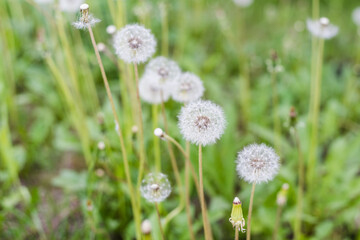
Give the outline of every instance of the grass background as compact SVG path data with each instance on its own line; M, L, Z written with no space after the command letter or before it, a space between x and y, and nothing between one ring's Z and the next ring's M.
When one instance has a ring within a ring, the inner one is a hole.
M134 226L123 168L110 108L88 34L74 29L70 24L77 19L77 14L62 13L54 7L35 6L32 1L14 0L1 0L0 5L0 191L0 239L133 239ZM270 183L256 186L252 229L253 239L270 239L274 230L276 210L276 195L283 183L290 183L288 202L282 212L279 239L292 239L295 214L298 156L288 123L290 107L294 106L298 114L298 130L303 154L307 160L309 144L308 116L310 95L311 37L306 28L306 19L312 16L312 2L303 0L256 0L249 8L239 8L231 1L202 0L166 1L159 5L161 1L100 1L90 0L91 12L103 21L94 28L96 39L109 45L109 50L113 52L105 26L115 24L118 28L127 23L139 22L150 28L158 41L157 55L166 55L178 62L183 71L190 71L200 76L206 89L204 98L211 100L223 107L228 121L226 132L217 144L204 148L204 188L215 239L232 239L233 231L229 220L233 198L237 196L242 200L246 217L251 186L236 176L234 160L238 151L247 144L264 142L274 146L273 114L276 107L281 124L281 139L277 149L281 156L282 165L279 175ZM311 199L305 199L303 222L303 239L360 239L360 149L359 60L360 52L359 31L351 19L351 12L359 4L355 1L320 1L320 16L326 16L341 29L337 37L325 43L319 136L319 148L317 152L316 178L312 184L317 191ZM136 140L131 130L134 120L131 94L127 93L124 78L133 79L133 69L120 62L120 71L108 56L103 59L124 131L133 179L136 183L138 164ZM273 107L271 78L265 63L275 49L285 70L277 75L278 106ZM154 171L151 105L143 103L147 155L149 160L146 172ZM185 210L164 228L169 239L188 239ZM185 145L177 127L177 115L181 106L170 99L166 106L171 135ZM154 207L142 199L142 219L149 218L153 224L152 239L159 239ZM192 209L197 237L202 238L200 208L195 189L192 189ZM162 204L161 212L164 217L179 203L178 190L175 185L170 198ZM175 183L165 143L161 142L162 171ZM197 148L192 147L192 162L197 169ZM145 15L137 16L133 10L148 7ZM97 148L98 141L105 141L106 147L103 152ZM183 169L182 155L176 151L179 168ZM87 211L87 201L91 201L94 210Z

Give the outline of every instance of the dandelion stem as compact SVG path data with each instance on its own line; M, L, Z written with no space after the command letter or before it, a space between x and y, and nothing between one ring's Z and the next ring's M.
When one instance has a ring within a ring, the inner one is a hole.
M127 183L129 188L131 204L135 220L136 232L137 239L140 240L141 238L141 226L140 211L137 204L134 190L133 185L131 181L129 165L125 146L121 128L118 117L116 111L109 85L105 71L103 65L97 46L92 29L90 25L88 25L88 29L97 60L99 65L104 83L106 89L107 95L111 105L113 115L116 123L118 127L118 133L123 160Z
M279 239L278 238L278 233L280 222L281 214L282 210L282 206L278 206L276 215L275 224L273 235L273 240Z
M199 175L200 193L200 202L202 214L203 221L203 225L205 237L205 240L209 239L208 234L206 217L205 202L205 200L203 188L203 182L202 163L202 146L203 145L199 144Z
M319 39L317 58L316 69L314 91L314 98L311 117L311 130L309 151L308 168L307 181L309 188L309 199L311 199L312 190L310 187L314 185L314 174L317 156L318 140L319 122L318 124L319 118L321 91L322 67L323 52L324 44L324 39Z
M189 172L190 168L190 164L191 164L189 160L190 152L190 142L188 141L186 141L186 152L187 158L185 164L185 199L186 203L185 207L186 207L187 218L189 230L190 238L191 240L195 240L195 236L193 230L191 217L190 204L191 206L190 199L190 176Z
M303 201L304 181L304 161L301 149L299 137L296 128L294 128L294 136L297 149L298 153L299 165L298 170L299 180L297 194L296 216L295 219L294 230L295 240L300 239L301 235L302 211L303 213Z
M159 227L161 234L162 240L165 240L165 237L161 223L161 219L159 209L158 204L159 203L155 202L155 206L157 214L157 216Z
M251 238L251 219L252 215L253 201L255 189L256 184L257 183L253 182L251 193L250 200L250 202L248 214L248 224L247 231L246 240L250 240Z
M235 228L235 240L239 240L239 229L236 225Z
M160 146L159 137L152 135L154 136L153 140L154 146L154 155L156 171L159 172L161 172L161 159ZM153 129L155 129L158 125L158 105L154 104L152 106L152 113L153 125Z
M138 68L136 63L134 63L134 68L136 84L136 93L138 116L138 125L139 129L138 134L138 139L140 147L140 155L139 170L137 186L138 186L140 186L144 170L145 164L145 151L144 134L143 121L141 103L139 91L139 83ZM138 191L139 191L139 187L138 187Z
M280 147L281 149L280 143L281 129L281 125L278 112L278 97L276 81L276 77L277 77L275 72L274 70L271 74L272 86L272 101L273 107L272 105L273 111L274 131L274 142L276 149L280 155Z

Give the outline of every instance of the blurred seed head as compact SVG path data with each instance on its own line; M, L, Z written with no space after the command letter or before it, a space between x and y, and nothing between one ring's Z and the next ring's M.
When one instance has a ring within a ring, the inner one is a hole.
M200 101L191 102L191 103L183 107L182 108L178 117L179 121L178 124L181 133L186 140L194 144L198 145L200 144L204 146L215 143L221 136L224 132L226 124L224 113L221 107L209 101L198 100Z
M339 30L340 29L336 26L330 23L329 19L324 17L321 18L317 20L312 20L308 19L307 22L307 27L309 31L313 36L324 39L330 39L337 35Z
M105 148L105 143L103 141L99 141L101 142L98 142L97 146L99 150L104 150Z
M106 28L106 32L110 35L111 35L115 34L117 30L115 25L110 25Z
M104 52L106 49L106 45L105 44L100 42L100 43L97 44L98 51L100 52Z
M152 58L154 59L150 60L145 69L146 74L152 74L158 78L159 78L159 82L160 84L168 82L173 81L180 75L181 71L177 63L176 62L164 57L160 56L161 57Z
M246 7L250 6L253 2L253 0L233 0L236 5L240 7Z
M171 87L172 91L172 97L175 101L183 103L187 103L198 100L199 99L203 96L204 90L203 84L200 78L196 75L192 73L186 72L181 74L180 74L176 81L173 82Z
M360 26L360 7L358 7L354 9L352 13L352 19L354 23L358 26Z
M98 177L103 177L105 174L104 170L100 168L98 168L98 170L97 168L95 172Z
M141 226L141 230L144 235L148 235L151 234L152 228L150 220L146 219L142 222Z
M79 8L84 2L84 0L59 0L59 7L61 11L66 12L73 13L77 12Z
M145 73L140 80L139 85L139 93L141 98L145 101L151 104L158 104L162 102L166 102L169 99L171 91L170 92L171 84L168 82L161 83L159 78L155 75L152 73Z
M170 195L171 191L171 186L169 181L166 175L161 173L150 173L143 179L140 187L140 191L142 195L147 201L152 202L161 202L163 201Z
M119 58L128 63L141 63L145 62L155 53L156 47L156 41L153 35L150 30L143 27L137 24L132 24L124 27L114 35L114 41L113 45L115 49L115 51Z
M138 130L138 126L134 125L134 127L133 125L131 129L132 133L137 133L139 129Z
M273 179L278 173L280 166L279 159L281 158L275 153L274 149L264 144L252 144L247 146L241 151L238 154L236 162L236 169L239 176L246 181L250 183L257 183L267 182Z
M281 190L279 191L277 195L277 199L276 201L278 206L284 206L286 204L287 200L288 192L289 188L289 184L285 183L282 186Z

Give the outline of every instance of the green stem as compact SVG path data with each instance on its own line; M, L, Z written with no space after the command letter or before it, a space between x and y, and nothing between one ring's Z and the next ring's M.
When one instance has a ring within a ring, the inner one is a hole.
M275 224L273 236L273 240L277 240L278 238L278 231L279 229L281 216L282 208L281 206L278 206L276 215Z
M191 240L195 240L195 235L193 231L191 216L191 210L190 205L191 207L190 198L190 161L186 160L185 165L185 190L186 210L188 225L190 238ZM186 143L186 155L189 156L190 156L190 143L188 140Z
M200 143L199 148L199 176L200 194L200 202L202 214L203 224L204 233L205 237L205 240L209 239L208 235L207 224L206 216L207 216L205 208L205 200L203 186L203 179L202 160L202 146Z
M302 221L303 203L304 180L304 161L301 149L299 137L296 128L294 128L294 136L297 149L298 153L299 164L298 169L299 180L297 192L297 199L296 212L294 228L294 232L295 240L297 240L301 239L301 225Z
M253 202L255 190L256 183L254 182L252 185L252 187L250 201L248 215L248 224L247 231L246 240L250 240L251 238L251 220L252 216Z
M156 170L157 172L161 172L161 157L160 146L159 137L158 137L154 135L153 134L154 151L154 155ZM157 128L159 123L158 118L158 105L153 104L152 107L152 113L153 125L153 129L155 129Z
M273 107L272 105L273 111L274 131L274 143L277 151L281 156L280 151L281 147L280 143L281 129L281 125L278 110L278 95L276 81L276 74L274 71L272 74L271 72L272 90L272 101Z
M161 219L159 209L158 204L159 203L155 202L155 206L157 214L157 216L159 227L161 234L161 236L162 240L165 240L165 237L161 223Z

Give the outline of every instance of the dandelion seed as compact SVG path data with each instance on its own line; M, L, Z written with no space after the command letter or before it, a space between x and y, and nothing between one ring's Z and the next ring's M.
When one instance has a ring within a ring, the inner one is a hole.
M147 73L142 77L139 83L139 93L141 98L145 101L151 104L158 104L162 102L166 102L169 99L170 95L169 87L170 87L169 83L165 83L161 84L159 81L158 77L150 73Z
M116 33L116 29L117 30L115 25L110 25L106 28L106 32L110 35L112 35Z
M176 101L184 103L188 103L194 101L195 101L201 98L204 92L204 89L203 84L199 77L194 74L187 72L186 73L182 73L177 79L177 80L172 83L173 86L171 87L172 91L172 98Z
M146 74L153 74L153 75L158 77L159 79L160 84L169 82L174 80L181 74L181 70L176 62L164 57L160 56L153 59L148 63L145 69Z
M89 13L89 5L87 4L82 4L80 7L80 17L78 21L71 24L76 28L79 29L86 29L90 26L91 27L95 26L96 23L100 22L100 20L95 18L90 14Z
M222 108L212 102L208 101L198 100L200 101L193 102L183 107L178 117L179 121L178 125L181 133L186 140L197 145L201 144L203 146L215 143L221 136L224 133L226 122Z
M318 20L312 20L308 19L307 22L307 27L310 33L315 36L319 38L326 39L330 39L337 35L339 28L336 26L330 23L329 19L324 17L323 17Z
M253 2L253 0L233 0L236 5L242 7L246 7L250 6Z
M279 161L279 156L275 152L273 148L269 147L264 144L252 144L247 146L241 151L238 154L236 162L238 163L236 168L238 175L246 181L250 183L256 183L267 182L273 179L277 174L280 166Z
M133 25L128 25L123 28L114 35L114 45L115 51L119 58L128 63L141 63L147 61L155 52L156 45L156 41L150 30L145 28L142 26L135 24L131 24Z
M79 7L84 3L84 0L59 0L59 7L61 11L66 12L74 13L78 11Z
M164 201L170 194L171 192L171 186L169 181L166 175L161 173L150 173L143 179L141 184L140 191L142 195L147 201L152 202L156 202L156 203Z

